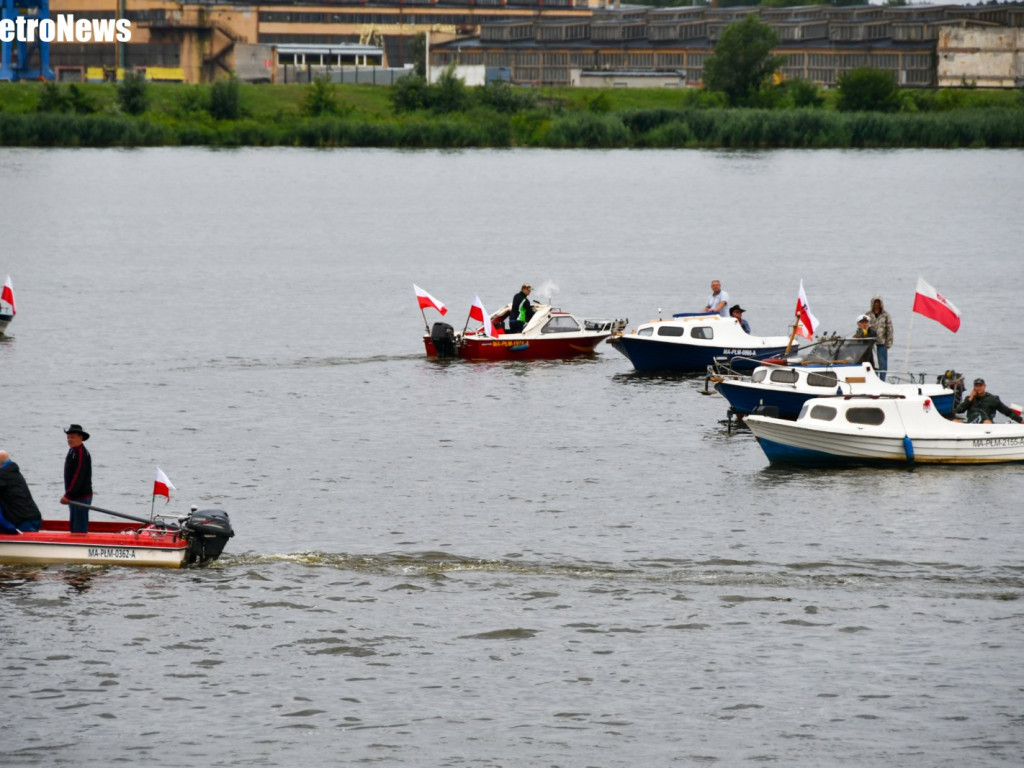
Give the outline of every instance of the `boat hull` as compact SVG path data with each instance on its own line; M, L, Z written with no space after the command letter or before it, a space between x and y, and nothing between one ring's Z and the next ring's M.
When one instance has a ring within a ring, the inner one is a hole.
M717 346L708 346L665 341L655 338L631 334L612 337L608 342L629 360L637 372L652 372L703 373L720 357L736 358L732 364L733 369L741 372L753 370L762 360L783 355L787 349L785 345L753 349Z
M47 520L39 532L0 536L0 564L23 564L46 565L57 564L80 565L114 565L148 567L181 568L186 562L189 544L180 531L149 527L134 523L90 522L88 533L71 533L66 522Z
M553 334L548 337L536 338L512 334L495 337L464 337L456 349L457 357L467 360L480 361L532 360L547 359L565 359L595 354L597 345L609 337L611 333L590 333L586 334ZM423 337L427 357L439 357L438 351L430 336Z
M9 324L13 319L13 315L4 314L0 314L0 336L5 335L6 330Z

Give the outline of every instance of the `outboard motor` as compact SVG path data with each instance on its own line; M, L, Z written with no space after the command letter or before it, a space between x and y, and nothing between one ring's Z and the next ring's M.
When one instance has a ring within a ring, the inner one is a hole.
M965 384L964 383L963 374L951 369L938 377L938 383L944 387L953 390L953 408L955 409L962 402Z
M456 357L456 346L455 335L453 327L447 323L441 322L435 322L432 327L431 332L431 340L439 357L443 358Z
M183 524L183 529L188 532L189 548L187 563L202 563L217 559L221 554L227 542L234 534L227 513L221 510L198 510L194 508Z

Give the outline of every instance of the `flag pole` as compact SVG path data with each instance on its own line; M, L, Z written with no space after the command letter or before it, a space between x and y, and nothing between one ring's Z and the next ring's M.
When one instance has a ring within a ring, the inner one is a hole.
M425 329L428 334L430 333L430 329L429 325L426 320L424 308L421 305L420 310L421 308L421 314L423 318L425 326Z
M911 342L911 337L914 321L914 314L912 311L910 324L908 328L907 339L907 344L905 360L904 371L905 372L909 373L909 358Z
M155 518L155 494L151 499L151 512L150 523L152 524Z
M787 356L789 355L797 330L799 326L799 313L794 314L795 319L785 352Z

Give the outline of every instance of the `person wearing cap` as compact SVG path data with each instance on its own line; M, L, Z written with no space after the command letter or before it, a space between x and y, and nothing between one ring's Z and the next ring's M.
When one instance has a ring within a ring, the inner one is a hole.
M91 456L83 443L91 436L78 424L72 424L65 431L69 448L65 462L64 473L65 493L59 503L69 505L70 517L70 531L74 533L88 533L88 509L80 505L91 506L93 497L91 461Z
M870 327L870 318L866 315L861 314L857 319L857 329L852 336L855 338L876 338L875 330Z
M986 391L986 384L983 378L975 378L971 394L956 407L955 413L967 412L966 422L971 423L983 423L990 424L998 411L1017 423L1022 423L1022 417L1003 403L999 397Z
M0 450L0 534L18 535L22 532L30 532L39 531L41 526L41 515L33 499L28 485L17 464L11 460L9 455L5 450Z
M750 334L751 332L750 325L742 316L745 310L737 304L732 306L729 310L729 315L737 320L745 333Z
M884 310L882 299L879 294L872 297L871 308L867 313L871 327L876 337L876 351L878 366L878 375L884 381L886 377L888 351L893 345L893 325L891 317L888 312Z
M711 283L711 293L703 309L703 312L710 313L716 313L723 317L728 317L727 310L729 299L729 295L722 289L720 280L713 280Z
M515 294L512 303L511 311L509 317L509 333L521 333L534 314L534 309L528 297L532 290L531 284L524 283L519 293Z

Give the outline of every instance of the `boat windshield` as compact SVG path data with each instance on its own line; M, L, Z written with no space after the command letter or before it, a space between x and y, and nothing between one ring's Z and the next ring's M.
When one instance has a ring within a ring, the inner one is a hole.
M580 327L576 320L570 316L564 315L552 316L540 331L544 334L559 333L576 332L580 330Z
M802 356L805 363L827 363L841 361L853 363L872 362L875 343L874 339L857 339L837 337L826 339L814 345Z

